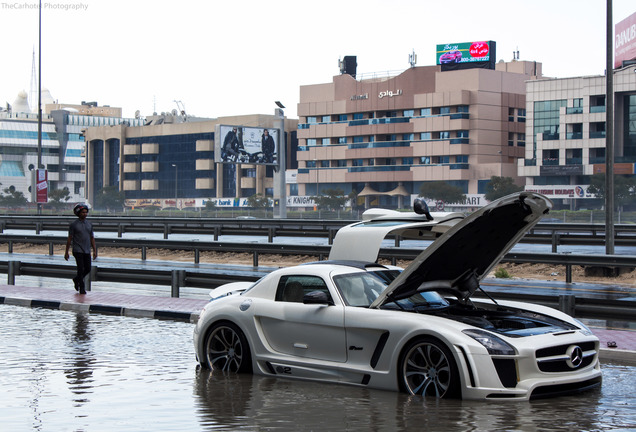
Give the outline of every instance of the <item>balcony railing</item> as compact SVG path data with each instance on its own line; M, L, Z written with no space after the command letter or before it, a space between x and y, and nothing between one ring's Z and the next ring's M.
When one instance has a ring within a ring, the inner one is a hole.
M591 139L596 138L605 138L606 136L606 135L605 131L590 131L589 134L589 136Z
M566 139L570 140L575 139L582 139L583 137L583 133L581 132L569 132L567 133L566 134Z
M567 107L566 110L566 114L582 114L583 112L583 108L581 107Z
M602 106L590 106L590 113L601 113L606 112L606 108L603 104Z
M544 167L545 166L555 166L559 165L559 159L557 158L544 158L542 163Z

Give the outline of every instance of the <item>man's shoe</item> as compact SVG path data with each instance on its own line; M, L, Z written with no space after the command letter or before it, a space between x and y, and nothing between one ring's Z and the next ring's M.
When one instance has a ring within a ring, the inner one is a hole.
M82 289L79 289L79 294L83 294L84 295L86 294L86 290L84 288L80 288Z
M79 285L79 281L76 280L76 278L73 278L74 286L75 290L78 291L80 290Z

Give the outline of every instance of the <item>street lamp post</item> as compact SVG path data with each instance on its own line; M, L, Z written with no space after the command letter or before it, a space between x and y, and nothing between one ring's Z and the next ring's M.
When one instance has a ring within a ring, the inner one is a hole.
M178 166L175 164L171 164L171 166L175 168L175 208L178 208L177 204L178 192Z

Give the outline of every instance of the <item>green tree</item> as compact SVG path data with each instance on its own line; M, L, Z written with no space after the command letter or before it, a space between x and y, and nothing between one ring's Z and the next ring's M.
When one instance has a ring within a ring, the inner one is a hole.
M16 190L14 186L8 187L3 189L4 194L0 195L0 205L7 207L12 208L22 207L26 205L28 201L22 192Z
M616 207L621 207L636 202L636 178L632 176L627 177L620 175L614 175L614 198ZM590 177L590 185L587 190L587 192L604 201L606 196L605 189L605 174L596 174Z
M486 187L485 199L489 201L493 201L499 198L509 195L513 193L522 191L524 187L519 186L514 183L514 179L510 177L506 177L492 176L489 182Z
M211 199L207 199L205 205L205 210L214 210L217 206L217 202Z
M58 209L63 207L67 204L71 197L69 189L66 186L62 189L54 189L49 191L48 198L49 200L48 204Z
M434 181L422 184L419 196L435 200L440 200L447 203L455 203L465 201L465 196L460 188L449 184L443 181Z
M106 209L107 211L114 210L122 210L124 205L125 200L125 196L123 191L119 191L118 186L106 186L96 193L95 198L94 207L97 209Z
M322 191L322 195L312 197L314 201L320 209L334 210L334 211L342 209L346 203L347 197L342 189L338 188L333 189L326 189Z
M272 204L270 199L268 197L264 196L261 194L256 194L249 197L248 197L247 201L250 207L257 209L261 209L271 207Z

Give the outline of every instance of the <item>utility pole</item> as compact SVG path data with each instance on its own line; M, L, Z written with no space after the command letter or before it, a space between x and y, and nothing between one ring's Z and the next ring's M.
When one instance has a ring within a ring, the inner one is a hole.
M606 208L605 223L606 255L614 255L614 207L615 203L614 196L614 101L613 78L613 15L612 0L607 0L606 27L606 165L605 188L605 210Z

